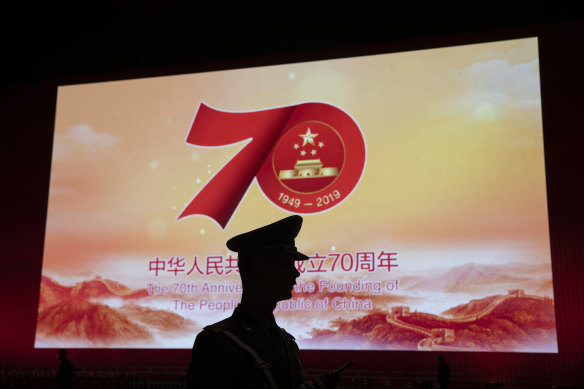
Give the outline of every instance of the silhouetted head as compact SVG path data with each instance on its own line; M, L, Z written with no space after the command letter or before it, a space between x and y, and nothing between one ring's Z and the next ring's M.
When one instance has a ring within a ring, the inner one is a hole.
M58 352L57 357L58 355L59 360L66 360L67 358L67 350L65 349L60 349Z
M244 291L254 289L259 293L263 293L265 297L278 301L290 298L292 289L296 279L300 274L296 268L295 261L302 261L308 259L306 255L298 251L295 245L295 239L299 232L302 224L302 217L295 215L280 220L276 222L236 236L230 239L226 244L229 249L238 253L238 265Z

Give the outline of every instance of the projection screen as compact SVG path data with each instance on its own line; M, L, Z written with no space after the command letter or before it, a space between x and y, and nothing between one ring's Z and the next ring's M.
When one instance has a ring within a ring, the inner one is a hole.
M302 349L435 350L557 353L557 348L547 210L537 38L242 69L65 86L58 89L47 220L35 348L190 348L202 327L228 317L239 301L241 290L236 255L224 246L228 238L295 213L304 216L304 225L295 243L311 259L297 264L300 272L291 300L279 302L275 312L278 323L294 336Z

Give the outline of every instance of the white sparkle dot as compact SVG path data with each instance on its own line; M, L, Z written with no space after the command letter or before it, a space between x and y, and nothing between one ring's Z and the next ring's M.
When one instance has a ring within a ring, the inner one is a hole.
M210 168L211 166L211 164L208 164L207 167Z
M172 206L172 210L176 210L176 206Z
M336 249L336 247L335 246L331 246L331 251L335 251Z
M211 172L211 170L208 170L207 173L210 174Z
M200 232L200 234L205 234L205 230L203 229L201 229Z
M288 75L289 80L293 80L297 77L296 76L295 72L290 72Z
M159 164L157 160L152 160L149 164L150 168L155 169L159 166Z
M200 183L201 181L198 177L196 180L196 183Z

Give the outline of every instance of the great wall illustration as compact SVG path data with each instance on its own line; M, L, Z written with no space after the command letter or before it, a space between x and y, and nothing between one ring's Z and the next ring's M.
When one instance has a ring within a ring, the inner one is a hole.
M536 350L546 352L557 352L555 333L554 304L553 298L526 294L523 289L509 289L504 295L494 294L477 298L435 314L420 312L404 304L374 310L360 317L347 319L339 318L326 327L319 329L313 328L309 338L303 339L303 347L317 349L330 347L331 341L337 341L356 349L373 349L392 348L412 350L476 351L481 350ZM63 338L76 340L78 347L114 347L118 345L151 345L159 334L166 334L174 339L197 329L197 323L172 312L159 309L139 306L132 302L149 296L146 289L134 290L114 281L98 277L69 286L62 285L43 274L41 282L37 326L36 347L50 347L55 341ZM112 298L121 299L122 306L109 306L101 301ZM492 336L492 331L498 331L496 336Z
M390 313L386 317L387 323L406 330L410 330L425 337L417 343L417 349L421 351L468 351L468 348L452 346L451 345L456 339L454 330L447 328L427 328L411 324L400 320L405 317L423 317L444 322L456 324L475 322L487 316L505 301L516 298L526 298L538 300L550 300L550 297L545 297L533 295L526 295L522 289L512 289L505 295L498 296L486 307L482 311L474 313L471 315L460 316L453 318L444 317L427 313L416 312L412 312L408 306L393 306Z

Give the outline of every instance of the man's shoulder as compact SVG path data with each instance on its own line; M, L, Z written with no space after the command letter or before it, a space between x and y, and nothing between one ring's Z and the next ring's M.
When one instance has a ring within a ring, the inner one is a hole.
M241 327L240 323L232 317L229 317L218 322L205 326L202 331L199 332L195 340L194 349L201 348L214 348L218 347L222 348L231 346L232 341L228 340L228 337L224 335L225 330L229 330L236 333L239 333L239 327Z
M280 329L282 333L282 337L284 340L285 345L288 350L294 354L298 356L299 354L299 348L294 336L289 333L284 329L280 327Z
M217 334L226 330L231 329L239 325L239 322L232 317L229 317L213 324L206 326L202 332L207 331L214 334Z
M241 325L237 321L232 318L227 318L218 322L205 326L201 332L197 334L193 348L193 354L203 354L210 358L216 355L222 355L223 357L227 354L231 354L237 347L229 337L225 333L226 330L239 334Z
M295 342L295 337L286 331L284 328L280 327L279 327L282 333L283 334L285 339L290 340Z
M246 373L241 367L248 365L247 357L231 339L224 334L226 330L237 332L240 325L237 321L232 318L228 318L206 326L197 336L192 351L192 359L187 372L187 382L189 388L228 388L235 387L234 383L241 380L241 375ZM253 364L252 360L249 364Z

